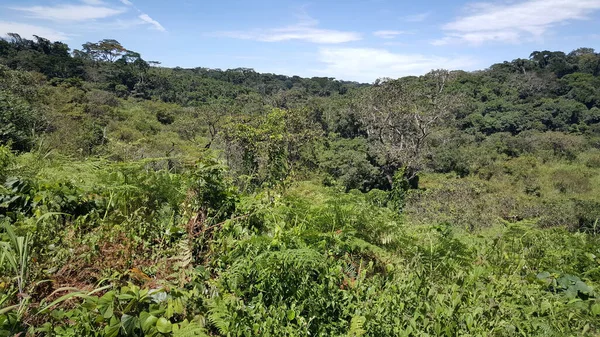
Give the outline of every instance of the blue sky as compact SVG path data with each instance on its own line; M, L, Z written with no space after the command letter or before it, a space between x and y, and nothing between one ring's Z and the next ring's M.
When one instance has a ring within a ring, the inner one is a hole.
M71 48L79 48L82 43L110 38L120 41L126 48L140 52L146 60L160 61L165 66L226 68L247 67L258 71L303 76L327 76L345 80L371 82L380 77L397 77L423 74L434 68L474 70L485 68L494 63L527 56L534 50L562 50L567 52L580 47L600 48L600 0L494 0L477 2L441 0L402 1L398 0L314 0L310 1L274 0L263 1L233 0L208 1L203 0L3 0L0 6L0 36L13 31L29 39L33 34L68 43Z

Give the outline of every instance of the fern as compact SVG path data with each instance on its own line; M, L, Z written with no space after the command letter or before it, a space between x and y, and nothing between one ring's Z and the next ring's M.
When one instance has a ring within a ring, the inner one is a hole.
M351 319L350 326L350 327L347 334L348 337L356 337L363 336L366 332L363 327L367 319L363 316L355 316Z
M211 304L208 318L211 324L215 326L222 335L228 335L230 328L230 323L232 320L230 313L229 306L233 304L235 307L237 303L237 299L232 295L228 294L224 294L222 298L216 298Z
M193 322L175 331L173 331L173 337L209 337L206 333L206 331L202 325L198 323Z
M178 266L182 269L184 269L191 265L193 261L193 253L191 248L190 247L190 240L188 239L184 239L179 242L177 246L178 246L179 254L173 258L178 261L177 262Z

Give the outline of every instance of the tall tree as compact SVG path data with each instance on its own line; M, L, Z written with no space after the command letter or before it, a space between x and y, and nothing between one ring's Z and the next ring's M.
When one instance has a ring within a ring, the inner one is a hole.
M406 178L413 179L421 168L425 153L427 149L427 139L441 122L447 123L458 102L457 97L446 93L446 87L452 76L448 70L436 70L420 78L412 77L395 80L387 80L379 81L359 99L358 108L361 121L366 127L368 138L379 165L382 169L390 184L392 184L394 175L398 169L405 168Z
M95 61L113 62L119 59L123 56L130 52L122 46L119 42L113 39L105 39L95 43L88 42L82 45L82 50L74 50L75 57L76 56Z

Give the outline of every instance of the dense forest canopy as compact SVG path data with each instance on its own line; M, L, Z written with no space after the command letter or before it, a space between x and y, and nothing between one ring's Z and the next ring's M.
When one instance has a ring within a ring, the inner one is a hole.
M324 77L307 78L259 73L252 69L166 68L111 39L85 43L79 50L36 36L32 41L13 33L0 41L0 292L0 335L95 336L203 336L278 336L587 335L600 334L600 241L600 54L587 47L568 52L540 51L475 72L436 70L424 75L396 79L382 78L369 85Z
M438 70L424 76L377 80L372 86L328 78L305 78L259 73L246 68L224 70L201 68L190 69L164 68L142 59L139 53L129 50L113 39L84 44L80 50L71 51L67 45L37 37L31 41L11 33L0 45L0 61L4 65L3 104L7 106L1 117L7 129L2 136L15 150L29 150L40 136L49 147L83 155L102 154L114 155L109 148L119 142L127 144L145 134L164 135L163 130L179 134L176 138L162 142L162 154L179 155L187 152L182 148L192 140L222 151L232 169L245 173L258 173L263 152L260 146L275 126L287 135L289 126L299 128L295 139L285 139L288 165L301 161L299 168L320 167L334 178L345 182L347 189L357 188L366 191L374 187L390 189L395 172L404 167L410 179L423 167L442 164L433 159L438 143L449 149L464 143L479 143L487 137L505 133L517 139L526 138L541 146L542 132L553 131L594 138L597 134L600 120L600 55L590 48L581 48L566 54L562 52L535 51L527 58L493 65L484 71L470 72ZM132 116L147 124L145 130L138 127L128 128L129 116L118 116L121 106L135 102L156 115L156 120L147 120L142 113L131 112ZM336 158L315 158L328 151L314 151L317 145L325 150L336 148L335 153L347 152L354 161L352 174L330 162ZM285 110L284 125L270 126L268 120L273 108ZM17 92L9 78L18 78L20 87L28 87L27 95ZM140 153L128 159L152 157L159 153ZM568 136L554 133L557 142L568 142ZM460 163L442 163L446 170L462 170L451 166ZM56 112L69 106L69 114ZM73 138L73 124L77 124L77 136ZM44 95L48 90L61 93Z

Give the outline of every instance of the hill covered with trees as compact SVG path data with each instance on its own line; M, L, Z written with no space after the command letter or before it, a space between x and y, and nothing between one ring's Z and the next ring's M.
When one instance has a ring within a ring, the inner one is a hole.
M436 70L422 76L378 80L370 85L321 77L306 78L258 73L251 69L164 68L110 39L84 45L78 50L37 36L33 41L12 34L0 43L0 335L83 336L454 336L458 335L595 336L600 333L600 229L600 54L587 47L570 52L540 51L475 72Z

